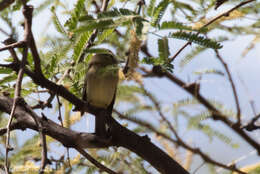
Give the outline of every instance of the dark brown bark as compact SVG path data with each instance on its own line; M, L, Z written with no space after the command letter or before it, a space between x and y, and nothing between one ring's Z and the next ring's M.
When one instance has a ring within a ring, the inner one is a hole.
M93 134L81 132L77 132L61 126L50 120L45 117L41 117L37 116L38 122L42 124L43 132L48 135L55 139L61 143L66 147L77 148L77 147L86 148L103 148L111 146L120 146L128 149L135 153L151 164L156 169L163 174L188 174L188 172L184 169L174 160L168 155L159 148L153 144L147 136L140 136L124 127L119 124L116 120L112 119L112 131L111 129L112 138L108 140L99 138ZM23 129L28 128L33 130L38 131L37 126L29 112L27 110L28 105L24 104L18 104L15 114L16 121L12 127L12 129ZM0 96L0 110L4 112L10 113L12 106L13 99L5 96ZM3 128L0 132L2 136L6 132Z

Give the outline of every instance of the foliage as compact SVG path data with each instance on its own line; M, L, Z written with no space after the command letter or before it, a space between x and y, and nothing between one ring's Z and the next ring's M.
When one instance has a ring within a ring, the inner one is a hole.
M126 118L122 118L115 113L115 118L120 120L122 124L139 134L146 134L164 150L185 167L185 160L191 159L191 164L186 168L193 172L194 166L198 166L198 161L184 155L187 149L172 143L178 140L171 127L175 128L184 143L188 142L186 135L198 134L207 140L209 147L216 140L231 149L240 148L240 140L235 140L221 129L215 126L212 120L213 113L204 107L196 98L181 92L163 79L154 78L151 80L145 77L153 77L152 73L148 74L143 70L159 65L163 71L177 77L184 77L174 69L187 70L192 73L185 75L184 79L188 82L199 79L214 80L218 83L218 78L228 77L226 71L210 64L201 69L186 65L200 61L199 57L213 52L225 47L225 40L230 42L238 36L253 36L252 40L244 50L242 56L246 57L259 43L259 23L260 3L249 4L208 25L217 16L211 17L215 6L225 7L235 6L239 1L226 2L222 0L218 1L185 1L153 0L147 1L145 5L138 5L136 1L110 0L106 10L101 12L100 1L77 0L73 6L70 1L60 1L42 0L35 6L33 23L39 23L41 15L49 14L50 18L45 30L35 38L41 58L41 67L46 78L66 88L77 97L81 98L86 69L93 54L104 52L105 48L109 48L120 61L120 68L123 68L130 54L131 49L135 47L136 59L134 72L138 77L118 84L115 109L120 111ZM128 150L119 148L111 148L107 149L92 149L87 151L100 162L119 173L156 173L152 166ZM50 165L48 169L54 173L99 173L99 169L78 154L71 153L71 167L64 152L57 153L56 149L63 147L56 141L47 136L48 151L51 155L54 165ZM41 148L38 134L31 136L23 143L19 143L19 134L12 134L11 143L15 145L15 149L10 156L10 160L13 166L39 167L39 161L41 157ZM16 20L17 13L21 14L22 6L21 1L16 1L11 6L0 12L1 25L4 24L0 32L7 37L11 36L16 40L21 39L19 25L24 22ZM208 83L203 83L197 93L203 94L209 103L217 109L230 120L236 119L236 110L226 101L219 101L207 98L215 98L217 89L213 86L206 90ZM50 94L44 89L34 83L25 75L23 82L22 96L25 97L26 102L33 106L38 103L46 101ZM85 123L80 122L81 115L73 112L74 106L64 99L60 98L61 106L61 113L64 127L73 129L78 126L86 128ZM0 92L13 97L17 73L8 68L0 66ZM57 106L41 112L47 113L49 119L57 121L60 106L54 98L51 104ZM186 52L182 52L173 60L174 56L180 48L179 43L190 43L191 49ZM34 61L31 53L29 53L26 67L29 71L34 69ZM1 65L13 62L14 57L4 54L1 59ZM4 147L5 139L1 136L0 159L1 166L4 160ZM217 167L209 162L208 171L212 173L218 173ZM8 118L1 113L0 118L1 128L5 126ZM196 136L189 145L193 147L198 146ZM16 48L19 60L22 56L22 48ZM43 25L33 28L33 32L37 33ZM259 168L255 168L250 174L259 173ZM241 20L241 24L231 23L238 19ZM139 43L133 41L133 33ZM166 116L168 123L161 116ZM246 22L241 19L252 19ZM92 38L96 31L96 38ZM180 87L187 89L185 85Z
M201 36L198 36L197 34L182 32L176 32L171 34L171 36L174 38L182 39L185 40L196 43L205 47L216 49L219 49L223 47L220 44L209 39Z

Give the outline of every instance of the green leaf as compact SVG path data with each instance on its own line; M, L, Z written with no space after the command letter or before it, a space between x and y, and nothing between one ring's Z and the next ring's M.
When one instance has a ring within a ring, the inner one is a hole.
M194 74L199 75L210 74L214 74L224 76L225 75L222 71L214 69L204 69L206 70L195 71Z
M250 170L249 174L259 174L260 172L260 165L259 164L257 165L258 164L254 165L257 166L255 168ZM252 166L247 167L250 168ZM247 166L244 167L246 168Z
M114 28L110 28L112 29L107 29L103 31L102 32L102 33L98 35L98 39L97 44L100 44L106 39L114 32Z
M146 21L144 19L137 17L138 18L134 18L134 20L133 20L135 24L135 30L138 36L139 34L139 37L142 33L142 31L144 24L143 26L143 21Z
M80 22L91 20L95 20L95 19L92 15L86 14L87 15L80 16L79 19Z
M162 17L166 10L168 5L169 5L169 0L162 0L155 9L152 17L153 17L151 25L155 27L156 26L158 25Z
M186 65L198 55L202 52L206 50L208 48L204 47L198 46L196 47L181 60L179 65L181 66L179 67L183 67L182 68Z
M17 75L16 74L13 74L0 78L0 85L2 85L16 80L17 79Z
M86 42L88 41L91 34L91 33L92 32L88 31L86 32L85 32L81 34L80 35L80 36L74 47L73 58L75 62L78 62L78 60L81 54L85 47Z
M172 21L166 21L164 22L163 22L160 28L161 29L173 29L188 30L193 30L192 28L185 25L181 23Z
M63 35L67 36L67 33L64 28L61 24L55 12L55 7L52 7L51 10L53 17L52 15L52 20L55 27L57 31Z
M44 10L45 9L52 3L53 3L53 0L47 0L43 2L36 8L35 9L33 15L34 17Z
M226 144L232 147L234 147L238 145L234 143L233 143L231 138L227 136L221 132L210 127L209 125L199 124L198 127L199 131L200 130L207 135L210 139L211 141L214 137L217 138Z
M75 32L79 32L92 31L95 29L108 29L115 26L115 24L113 20L97 20L95 21L90 21L88 22L84 25L83 25L77 29L76 28Z
M212 113L208 111L204 111L196 115L191 117L192 118L189 118L188 128L196 127L201 121L209 119L212 115Z
M205 47L216 49L219 49L223 47L222 45L217 42L199 35L197 34L190 33L184 32L176 32L171 34L171 37L180 39L185 40L201 45Z
M14 71L8 68L2 67L0 67L0 74L10 74L10 73Z
M186 99L179 100L173 104L175 108L176 107L181 107L191 105L196 105L200 103L195 99L193 98L184 98Z
M158 46L159 58L162 59L167 60L169 56L170 53L169 52L168 38L167 37L163 37L163 38L158 40Z
M72 12L71 13L71 17L66 21L65 26L66 26L69 28L69 32L70 31L74 30L77 26L78 21L82 12L85 10L85 6L84 4L85 0L78 0L76 4L75 3L74 8Z
M98 19L111 18L113 18L123 16L137 16L139 15L134 12L128 9L121 8L119 9L114 8L110 11L106 11L98 14Z
M141 88L137 86L121 85L120 85L117 90L117 99L120 99L118 100L117 101L121 100L119 101L134 102L138 102L138 97L134 94L143 94L144 92L142 88L141 90Z
M207 28L203 28L198 30L196 30L191 27L187 26L182 23L173 21L164 21L161 26L160 29L176 29L183 30L194 31L198 31L202 33L206 33L208 30Z
M147 21L139 15L132 11L127 9L122 9L124 8L118 9L114 8L113 10L100 13L98 15L97 19L93 19L95 18L89 16L85 16L84 19L80 20L82 21L82 25L79 28L74 30L76 32L80 32L97 29L109 29L114 28L121 25L128 25L134 22L136 26L136 31L137 29L138 34L140 34L143 27L142 21Z
M197 16L197 13L193 6L189 4L178 1L173 1L173 5L174 3L173 7L177 9L181 9L189 11L191 14L195 16L196 14ZM185 16L188 18L190 18L190 16Z
M20 10L22 6L22 2L20 1L15 1L15 3L12 7L12 11L16 11Z
M150 0L149 6L148 6L147 10L147 14L150 16L152 16L154 12L155 6L155 4L156 0Z

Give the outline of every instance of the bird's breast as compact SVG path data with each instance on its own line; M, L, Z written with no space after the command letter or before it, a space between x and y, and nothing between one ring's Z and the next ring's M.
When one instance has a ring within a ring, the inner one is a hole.
M106 108L109 106L113 99L114 95L115 94L118 81L118 75L114 73L100 73L97 68L90 68L87 75L87 99L90 104L97 107L102 108Z

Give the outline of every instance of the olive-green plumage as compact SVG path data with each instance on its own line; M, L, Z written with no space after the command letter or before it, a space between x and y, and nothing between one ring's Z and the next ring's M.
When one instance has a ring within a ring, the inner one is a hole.
M83 91L83 100L85 100L92 106L100 108L107 109L110 116L112 112L116 91L119 77L118 76L118 63L115 57L111 54L96 54L91 58L86 74L85 83ZM106 120L100 116L96 116L96 121L95 130L97 134L104 134L106 130L105 125Z

